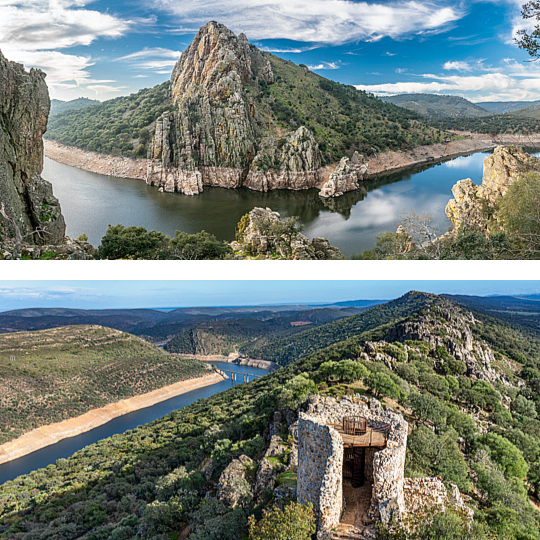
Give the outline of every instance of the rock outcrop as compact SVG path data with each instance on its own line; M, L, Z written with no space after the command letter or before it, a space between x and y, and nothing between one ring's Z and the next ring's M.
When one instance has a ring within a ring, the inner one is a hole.
M268 116L259 109L253 96L263 88L274 83L275 76L270 62L264 53L249 43L244 33L237 36L221 24L211 22L201 28L191 44L182 54L171 75L171 92L176 111L164 113L157 121L154 137L149 152L146 182L166 192L178 192L188 195L200 194L204 186L235 188L243 187L264 192L275 189L308 189L325 185L321 152L312 132L304 126L287 133L272 128ZM347 166L347 172L337 171L331 186L325 188L323 197L337 196L358 187L357 181L367 173L367 165L354 163L354 157L351 166Z
M368 166L365 162L363 156L355 152L351 160L347 157L342 158L335 171L331 174L329 179L323 186L319 194L322 198L334 197L342 195L347 192L354 191L360 188L359 182L367 178L368 170Z
M243 217L237 235L237 241L230 245L238 258L248 258L253 257L271 259L314 260L344 259L343 255L338 248L331 246L328 240L323 238L315 238L310 240L296 229L294 225L294 220L282 220L280 214L268 208L254 208L250 213Z
M489 219L494 215L497 203L507 192L509 187L520 175L524 171L534 168L539 169L540 165L538 159L533 157L517 148L512 146L507 147L499 146L494 150L493 154L485 158L484 163L482 185L475 185L471 179L460 180L452 189L454 199L450 200L445 211L447 216L452 221L454 233L464 228L486 232Z
M58 200L54 197L51 184L40 177L43 167L43 147L42 136L46 129L50 103L44 72L34 69L27 73L22 65L9 61L0 53L0 203L9 219L0 216L0 230L6 237L15 237L17 227L25 241L41 245L46 244L60 244L64 242L65 224Z

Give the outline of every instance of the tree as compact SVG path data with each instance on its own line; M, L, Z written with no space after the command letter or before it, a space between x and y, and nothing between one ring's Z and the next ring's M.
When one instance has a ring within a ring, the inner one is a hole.
M540 58L540 27L538 23L530 33L526 30L520 30L516 33L519 37L514 39L519 48L526 50L529 55L535 60ZM535 19L540 22L540 1L534 0L536 1L530 1L524 4L521 12L523 19Z
M533 419L537 417L537 412L534 401L529 400L523 396L518 396L512 404L512 410L522 415Z
M510 186L507 193L499 202L497 216L501 221L506 232L514 238L518 250L522 258L540 258L540 173L536 171L530 171L525 173Z
M388 373L378 372L372 372L367 379L367 384L377 396L387 396L394 399L399 399L402 395L402 391L396 383Z
M190 234L179 231L175 231L175 236L170 242L171 253L170 258L186 260L216 260L223 259L233 252L229 245L203 230L195 234Z
M249 540L310 540L316 530L315 523L315 518L312 505L304 505L294 502L290 502L283 510L276 506L274 506L264 511L262 519L256 523L254 517L250 515L249 522Z
M164 249L168 248L169 239L166 235L153 230L149 232L143 227L139 227L131 226L127 228L120 224L108 227L106 235L102 238L102 242L97 251L96 258L113 260L120 259L159 259Z
M487 433L479 438L479 442L487 447L489 451L492 460L498 464L506 477L512 476L521 479L526 477L528 470L528 466L523 456L523 453L507 439L495 433Z

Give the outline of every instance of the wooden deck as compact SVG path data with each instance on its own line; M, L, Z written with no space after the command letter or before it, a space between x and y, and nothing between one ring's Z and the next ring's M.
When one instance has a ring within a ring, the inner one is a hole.
M365 447L382 447L386 446L387 437L385 430L379 430L368 427L366 433L363 435L357 435L355 436L344 433L343 426L342 424L327 424L336 430L341 436L343 440L344 446Z

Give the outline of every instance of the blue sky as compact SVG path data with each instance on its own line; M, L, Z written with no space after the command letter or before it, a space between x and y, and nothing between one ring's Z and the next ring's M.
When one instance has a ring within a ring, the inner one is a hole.
M364 299L394 299L411 290L418 290L423 292L478 295L524 295L540 293L540 281L347 281L259 281L255 280L236 281L47 281L4 281L0 282L0 312L14 309L40 307L59 307L89 309L122 308L141 308L215 306L229 306L304 303L329 303L341 301Z
M420 92L459 95L475 101L540 100L540 63L524 63L528 56L513 44L512 37L517 28L525 27L520 15L521 0L423 1L287 0L0 0L0 48L7 58L46 71L51 97L66 100L82 96L104 100L167 81L174 64L200 27L210 20L221 22L237 33L244 32L252 43L296 63L304 63L323 76L381 94Z

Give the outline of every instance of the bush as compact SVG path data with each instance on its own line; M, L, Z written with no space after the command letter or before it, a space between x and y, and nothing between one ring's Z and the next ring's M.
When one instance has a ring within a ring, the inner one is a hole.
M120 224L108 227L106 235L102 238L102 242L97 251L96 258L113 260L120 259L158 259L162 253L167 247L169 242L169 238L161 233L153 230L149 232L143 227L139 227L131 226L127 228Z
M176 231L175 236L170 242L171 254L171 258L186 260L217 260L226 258L227 255L232 254L232 250L227 243L218 240L215 236L204 231L194 234L189 234L184 232Z
M492 460L498 464L506 477L515 477L521 479L526 477L528 470L528 466L523 456L523 453L507 439L495 433L489 433L479 437L478 441L488 448Z
M315 518L312 505L304 505L294 502L290 502L283 510L276 506L264 511L262 519L256 523L254 517L250 515L249 522L249 540L310 540L316 530L315 523Z

